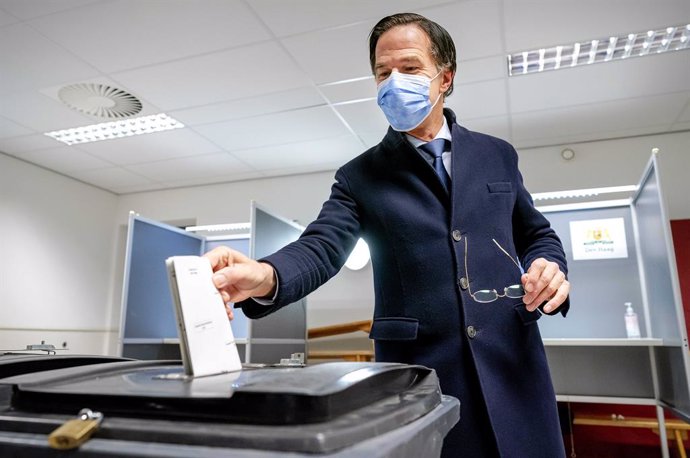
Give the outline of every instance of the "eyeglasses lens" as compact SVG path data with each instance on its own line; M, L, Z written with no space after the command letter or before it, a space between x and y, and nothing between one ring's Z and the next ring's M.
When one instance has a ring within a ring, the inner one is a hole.
M525 296L525 292L522 286L523 285L512 285L505 288L505 295L510 298L520 298Z
M481 290L476 292L475 292L473 297L476 302L485 303L491 302L496 300L498 296L496 290Z

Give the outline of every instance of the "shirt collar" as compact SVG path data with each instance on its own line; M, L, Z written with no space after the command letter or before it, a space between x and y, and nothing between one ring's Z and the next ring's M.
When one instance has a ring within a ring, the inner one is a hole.
M452 141L452 136L445 116L443 116L443 124L441 128L437 133L434 139L441 138L448 140L449 142ZM416 148L428 142L419 139L409 134L405 133L404 135L411 144Z

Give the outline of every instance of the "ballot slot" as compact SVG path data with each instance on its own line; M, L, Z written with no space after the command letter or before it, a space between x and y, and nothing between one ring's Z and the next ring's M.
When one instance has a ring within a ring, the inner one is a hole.
M212 282L212 270L208 259L200 256L174 256L166 260L169 283L173 300L185 375L193 377L205 376L241 370L242 366L232 329L220 294Z

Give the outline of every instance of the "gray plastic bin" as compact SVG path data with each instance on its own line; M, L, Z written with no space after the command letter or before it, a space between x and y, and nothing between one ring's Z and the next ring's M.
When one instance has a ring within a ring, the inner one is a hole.
M443 439L459 418L459 401L440 394L436 372L425 367L382 363L331 363L303 367L251 367L240 372L186 380L180 363L133 361L99 364L40 372L1 379L0 384L13 389L9 406L0 407L0 456L64 456L47 447L47 434L84 407L103 412L105 417L100 429L77 452L77 456L130 456L134 457L219 456L244 457L304 456L363 457L439 457Z

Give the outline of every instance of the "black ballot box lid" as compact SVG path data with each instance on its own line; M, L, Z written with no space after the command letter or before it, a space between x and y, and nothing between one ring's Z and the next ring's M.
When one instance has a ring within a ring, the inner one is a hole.
M422 366L387 363L327 363L303 367L248 367L239 372L194 378L186 377L180 362L162 361L122 361L44 371L1 379L0 384L12 388L10 405L0 412L0 449L3 431L44 434L84 408L102 412L105 418L94 437L118 441L121 455L138 456L134 446L128 454L126 444L143 443L174 444L235 449L309 453L325 453L343 449L415 422L433 411L443 408L443 419L430 427L442 438L459 419L458 401L441 395L435 371Z

